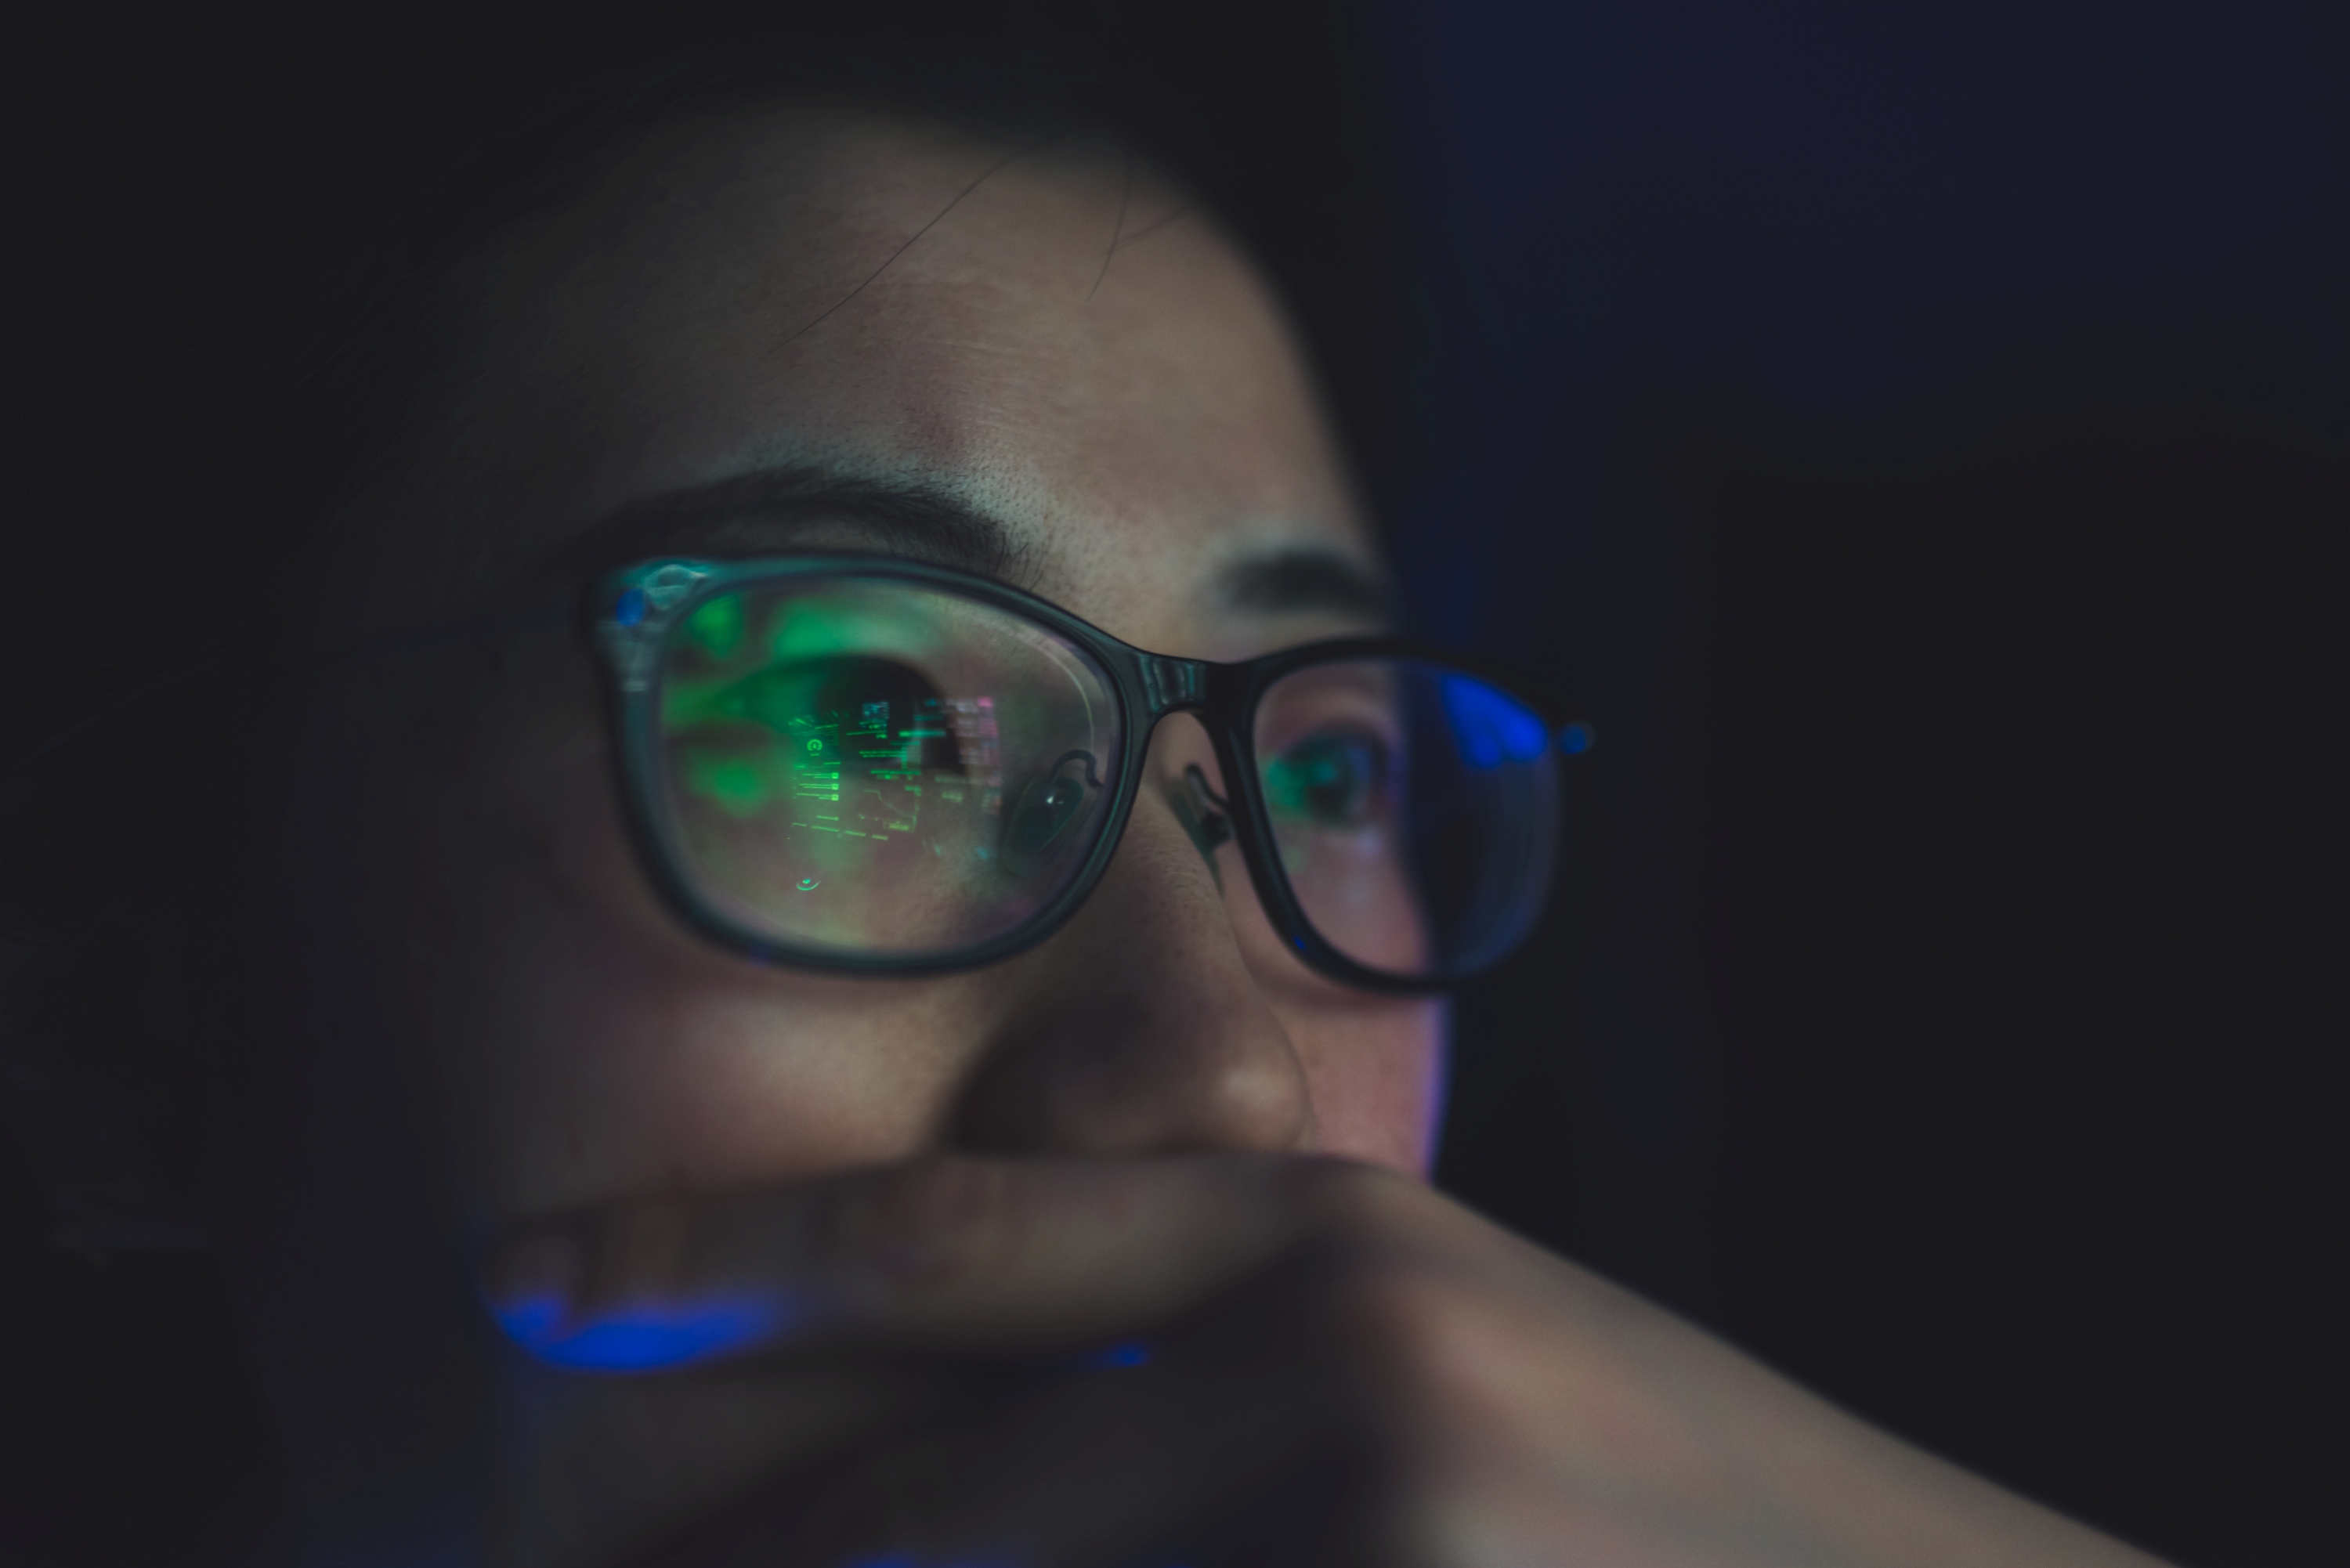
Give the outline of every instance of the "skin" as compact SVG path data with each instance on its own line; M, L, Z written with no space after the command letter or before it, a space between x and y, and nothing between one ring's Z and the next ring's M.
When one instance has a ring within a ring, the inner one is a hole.
M1273 938L1230 846L1218 880L1175 805L1185 766L1217 772L1198 727L1178 716L1155 737L1149 781L1107 877L1071 924L1026 955L963 975L875 981L757 966L692 936L653 897L623 830L592 654L562 633L514 633L338 670L311 697L271 877L269 1066L221 1230L250 1345L287 1434L289 1528L317 1561L390 1561L439 1546L530 1568L858 1561L1110 1563L1155 1551L1368 1563L2116 1563L2147 1560L1868 1431L1657 1310L1487 1224L1424 1185L1441 1091L1442 1006L1358 993L1309 973ZM644 498L774 469L927 487L1001 524L1020 582L1147 649L1231 659L1365 627L1358 616L1237 606L1217 587L1232 563L1269 551L1315 549L1379 569L1306 375L1264 286L1210 223L1180 216L1103 262L1109 237L1180 213L1179 198L1097 146L1017 151L899 116L818 104L744 115L661 134L575 202L522 224L460 268L455 288L478 327L464 392L363 498L319 614L334 628L412 624L492 599ZM715 1301L792 1303L769 1332L709 1365L625 1377L549 1367L498 1333L491 1309L538 1303L568 1322ZM730 524L732 548L922 548L889 530L806 510ZM1144 1337L1156 1358L1132 1371L1071 1371L1088 1352Z

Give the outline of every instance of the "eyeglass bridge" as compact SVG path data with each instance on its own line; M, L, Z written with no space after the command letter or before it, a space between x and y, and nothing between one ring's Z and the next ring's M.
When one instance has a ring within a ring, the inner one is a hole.
M1141 684L1153 719L1179 706L1200 704L1206 701L1207 664L1203 661L1146 653L1140 659Z

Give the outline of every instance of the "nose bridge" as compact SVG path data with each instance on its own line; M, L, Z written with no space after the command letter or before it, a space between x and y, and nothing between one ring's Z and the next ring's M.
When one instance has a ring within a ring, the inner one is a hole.
M1103 880L1071 922L1027 960L1032 1005L1022 1007L971 1085L960 1134L984 1147L1030 1152L1155 1153L1211 1148L1310 1148L1316 1136L1314 1103L1304 1063L1243 953L1213 863L1167 803L1149 792L1139 802ZM1203 706L1200 662L1147 658L1156 715ZM1194 742L1166 737L1157 743L1187 747Z

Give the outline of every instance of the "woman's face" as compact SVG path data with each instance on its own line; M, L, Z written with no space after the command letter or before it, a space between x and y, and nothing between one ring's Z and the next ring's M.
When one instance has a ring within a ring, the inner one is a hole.
M665 133L563 210L535 217L463 268L458 292L475 320L472 370L447 420L369 493L359 550L323 603L336 629L426 623L593 564L667 554L744 556L819 547L894 552L1001 574L1146 649L1225 660L1375 626L1381 569L1295 347L1258 277L1211 225L1104 145L1015 149L890 116L821 107L767 111ZM1107 877L1066 928L1011 961L949 977L853 980L753 963L684 929L648 887L624 830L596 665L577 636L530 630L407 652L338 671L317 691L277 865L298 1091L307 1207L364 1214L393 1166L418 1168L468 1245L547 1213L635 1195L747 1188L945 1145L1110 1154L1225 1146L1322 1151L1422 1172L1441 1088L1441 1007L1356 992L1309 972L1271 933L1234 847L1200 848L1176 802L1189 763L1218 775L1202 732L1180 714L1159 727L1142 794Z

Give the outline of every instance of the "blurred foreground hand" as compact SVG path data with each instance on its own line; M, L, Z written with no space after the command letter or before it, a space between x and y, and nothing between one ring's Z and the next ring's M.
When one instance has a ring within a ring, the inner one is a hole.
M629 1204L538 1226L506 1243L486 1276L507 1332L565 1385L558 1428L501 1527L503 1561L565 1568L831 1568L849 1564L1183 1565L1323 1563L1400 1568L1785 1564L1923 1568L2150 1563L2153 1560L1913 1449L1834 1409L1676 1318L1505 1232L1418 1182L1368 1167L1309 1157L1218 1155L1094 1160L935 1157L723 1200ZM633 1499L615 1532L542 1529L546 1519L588 1517L559 1494L604 1474ZM760 1421L762 1402L829 1411L829 1419ZM758 1459L704 1462L735 1433Z

